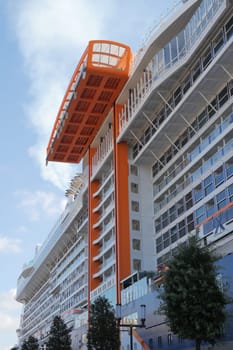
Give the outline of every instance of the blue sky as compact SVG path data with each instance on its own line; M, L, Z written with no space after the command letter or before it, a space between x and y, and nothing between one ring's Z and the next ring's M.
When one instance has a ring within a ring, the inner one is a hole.
M45 161L47 144L57 111L70 78L89 40L98 39L110 39L130 45L134 53L139 49L147 32L174 4L174 0L100 0L0 0L0 42L1 46L0 71L0 98L1 112L0 144L1 152L0 175L1 212L0 219L0 261L1 271L0 298L0 350L9 350L17 341L15 329L19 326L21 307L14 299L18 276L24 263L33 258L36 244L43 242L64 208L65 202L64 194L74 173L80 170L78 166L50 163L46 168Z

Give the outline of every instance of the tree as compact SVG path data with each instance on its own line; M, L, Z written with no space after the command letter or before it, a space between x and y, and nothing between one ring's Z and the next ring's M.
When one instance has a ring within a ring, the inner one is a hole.
M89 323L89 328L87 336L88 342L87 347L88 345L88 350L93 350L91 349L100 350L118 350L120 345L119 336L119 331L116 322L115 317L115 313L113 307L105 297L99 296L91 305Z
M217 279L217 268L215 263L218 258L206 247L201 248L196 239L190 239L186 245L182 245L178 248L178 252L171 259L168 263L168 268L164 273L164 281L161 296L163 303L163 309L169 325L172 332L183 338L194 340L196 344L196 350L200 350L200 345L202 341L206 341L212 344L216 343L216 339L220 338L222 334L221 330L223 326L226 316L224 308L227 302L225 292L220 289Z
M71 339L70 332L66 325L60 316L56 316L54 319L50 329L49 338L49 339L46 345L46 349L49 350L71 350Z
M22 345L21 350L38 350L39 348L39 344L37 338L33 337L34 336L29 336L27 340L24 340L23 344Z

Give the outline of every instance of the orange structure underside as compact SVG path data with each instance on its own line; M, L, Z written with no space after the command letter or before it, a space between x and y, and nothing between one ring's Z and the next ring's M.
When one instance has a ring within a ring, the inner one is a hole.
M128 78L129 74L131 59L131 51L128 46L118 43L110 41L90 41L71 79L60 108L53 128L47 149L47 161L77 163L82 159L88 148L118 96Z

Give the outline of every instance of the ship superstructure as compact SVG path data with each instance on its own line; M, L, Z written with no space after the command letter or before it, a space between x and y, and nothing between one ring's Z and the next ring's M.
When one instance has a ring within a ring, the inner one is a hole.
M157 267L166 262L180 244L191 235L196 235L206 244L215 243L219 252L224 255L232 253L233 207L233 59L233 3L229 0L190 0L182 2L162 25L151 32L144 45L134 57L129 47L123 44L109 41L91 41L80 60L68 87L58 113L47 149L47 160L74 163L82 162L83 173L74 178L67 193L70 199L60 220L31 263L24 268L18 282L17 299L25 304L21 327L21 341L31 334L38 336L43 347L53 316L61 314L69 325L73 325L73 348L84 346L88 315L87 307L99 295L106 295L113 305L120 302L126 306L140 298L147 304L147 296L152 290L152 277ZM139 330L140 336L145 340L144 349L149 349L146 334Z

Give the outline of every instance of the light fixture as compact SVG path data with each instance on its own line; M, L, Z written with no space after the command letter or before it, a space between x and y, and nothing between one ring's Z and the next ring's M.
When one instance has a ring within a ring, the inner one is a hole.
M146 306L145 304L141 304L140 307L140 312L139 314L141 323L140 324L128 323L123 323L121 322L122 318L121 307L122 306L119 302L118 304L116 304L115 314L115 318L117 322L119 328L125 328L123 327L129 328L130 342L130 350L133 350L133 328L137 328L135 327L141 328L145 328L146 314Z

